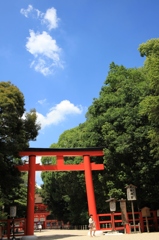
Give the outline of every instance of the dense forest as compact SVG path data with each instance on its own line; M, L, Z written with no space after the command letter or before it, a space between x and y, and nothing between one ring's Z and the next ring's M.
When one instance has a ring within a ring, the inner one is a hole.
M74 128L66 131L61 134L57 143L53 143L50 147L55 148L103 147L104 151L104 157L92 157L91 160L97 163L104 163L104 171L94 171L93 176L95 195L98 213L102 213L109 212L109 205L105 201L111 197L118 199L126 198L126 186L133 183L137 188L137 199L134 203L135 210L139 210L143 207L147 206L154 210L159 208L159 133L159 51L159 39L152 39L139 45L139 54L145 59L143 67L137 68L128 68L118 65L113 62L110 65L108 74L99 94L98 98L93 99L92 105L88 109L85 122ZM48 205L54 217L60 220L69 221L73 224L87 224L88 211L84 172L42 172L43 183L41 193L45 203ZM14 155L14 164L22 159L17 159L17 151L24 148L31 139L35 140L40 127L36 123L36 113L34 109L27 115L26 122L23 122L21 117L24 109L14 109L20 113L18 120L18 127L15 119L14 129L9 128L6 135L4 125L5 115L8 120L8 126L11 127L8 119L16 116L9 116L9 109L3 100L2 93L4 83L0 85L0 97L2 113L0 115L0 148L4 148L4 153L1 151L0 160L0 172L3 167L10 178L15 176L21 179L21 186L18 185L18 180L13 182L17 185L10 188L12 191L8 190L13 200L13 196L17 201L22 202L20 196L15 196L15 192L21 191L25 194L25 175L21 177L20 173L14 173L13 169L9 163ZM2 205L6 200L7 193L5 187L7 183L0 176L0 204ZM12 146L12 142L9 136L10 132L16 132L17 126L19 133L18 138L15 139L16 144ZM78 157L65 158L66 163L79 163L83 160ZM41 163L46 164L55 163L55 158L51 157L43 157ZM127 205L128 211L130 208L130 204L128 201ZM119 210L119 204L117 204L117 210ZM4 154L9 150L8 155ZM20 100L24 100L22 96ZM15 98L15 102L19 100ZM20 139L25 141L17 141ZM20 105L23 106L23 101Z
M159 133L158 135L159 127L159 65L159 39L152 39L139 46L139 52L141 56L145 58L144 66L139 68L128 68L111 63L107 77L102 87L98 98L94 99L92 104L88 109L85 122L74 128L66 131L60 135L58 142L51 145L51 147L61 148L64 147L68 148L81 147L103 147L104 151L104 158L98 157L90 159L99 163L104 163L105 168L104 171L93 171L93 177L97 207L97 213L109 212L109 205L105 201L111 197L118 199L126 198L126 186L133 183L137 188L137 199L134 203L135 210L139 210L146 206L152 209L158 209L159 195ZM84 174L80 172L55 172L49 173L45 172L41 174L43 179L42 194L45 201L49 206L56 218L61 219L68 220L73 223L83 223L87 222L88 210ZM43 165L55 161L55 158L42 158ZM78 158L67 158L65 162L75 162L79 163L82 160ZM127 203L128 210L130 210L130 202ZM119 204L117 204L117 210L119 210Z

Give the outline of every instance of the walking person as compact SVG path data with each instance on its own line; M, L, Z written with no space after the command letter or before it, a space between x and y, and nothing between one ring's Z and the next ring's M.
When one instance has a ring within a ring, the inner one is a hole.
M42 225L40 221L37 223L37 227L40 232L41 232L42 228Z
M96 229L95 224L92 213L89 217L89 225L90 233L90 237L96 236L95 235L95 231Z
M95 236L96 229L96 225L94 220L93 224L92 235Z

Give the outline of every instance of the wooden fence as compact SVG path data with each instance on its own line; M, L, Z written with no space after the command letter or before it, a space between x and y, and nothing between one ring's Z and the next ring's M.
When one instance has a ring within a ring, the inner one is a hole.
M128 219L130 226L131 232L140 232L159 231L159 218L157 215L157 211L150 211L151 216L146 218L144 217L142 217L142 213L140 212L134 212L134 217L135 223L133 220L132 212L128 212ZM104 231L125 231L125 227L123 224L121 214L121 213L116 212L118 213L114 213L98 214L98 216L100 225L100 229Z
M149 232L159 231L159 218L157 215L157 211L150 211L151 216L146 218L142 217L142 213L140 212L134 212L134 220L131 212L128 212L128 219L131 232ZM14 219L0 220L0 238L5 237L9 239L14 237L17 238L22 236L25 235L25 220L24 218L20 218L18 219ZM98 214L98 215L100 226L100 230L102 230L106 232L111 231L118 231L125 232L125 227L122 222L121 212L114 212L116 213L112 213ZM54 229L87 229L89 225L83 225L73 226L69 223L64 224L62 221L52 220L46 220L45 224L43 224L43 228Z

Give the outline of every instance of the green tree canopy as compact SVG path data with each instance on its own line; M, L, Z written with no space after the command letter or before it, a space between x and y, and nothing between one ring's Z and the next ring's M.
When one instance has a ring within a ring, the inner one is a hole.
M35 140L38 133L39 128L40 130L40 125L36 121L37 119L36 112L33 108L29 113L25 113L25 109L24 106L25 104L23 95L18 88L9 82L0 82L0 192L1 196L0 196L3 200L8 199L10 195L15 196L15 188L19 187L22 181L20 177L21 175L15 167L16 164L21 164L21 160L19 157L18 153L22 150L29 146L29 141Z
M147 83L150 90L149 94L141 103L141 111L140 111L142 115L147 115L149 120L151 123L151 128L149 132L149 137L151 140L152 152L154 156L158 159L159 157L159 66L159 39L152 39L144 43L139 46L139 50L142 57L146 57L144 65L144 68L145 74L147 78Z
M66 131L60 136L57 144L51 146L62 147L103 147L104 151L104 159L100 158L93 158L90 160L99 163L104 162L105 170L93 173L94 186L98 213L109 211L109 207L105 202L109 197L113 197L117 199L126 198L126 191L125 187L130 184L137 186L137 201L135 205L136 210L146 206L152 209L158 209L159 193L159 159L159 137L158 131L159 127L158 123L159 117L159 101L158 97L159 89L158 51L159 47L159 39L153 39L145 43L140 45L139 50L142 56L146 57L144 66L140 68L128 68L111 63L107 78L102 87L98 98L94 99L92 104L88 109L85 123L81 124L77 127ZM76 173L44 173L44 179L43 194L50 199L50 207L61 219L66 213L70 218L70 222L74 221L73 212L76 208L79 218L82 218L79 212L82 212L84 218L87 216L87 205L83 204L86 195L85 190L85 183L82 174ZM73 201L76 196L81 202L81 206ZM69 158L68 161L72 161L77 163L78 159ZM60 202L60 211L54 210ZM49 187L48 181L52 184ZM75 179L76 174L76 183Z

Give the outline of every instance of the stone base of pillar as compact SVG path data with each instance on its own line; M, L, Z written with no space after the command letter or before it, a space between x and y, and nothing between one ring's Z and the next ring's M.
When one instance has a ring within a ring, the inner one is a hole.
M21 240L37 240L39 238L37 236L33 235L29 235L27 236L22 236Z

